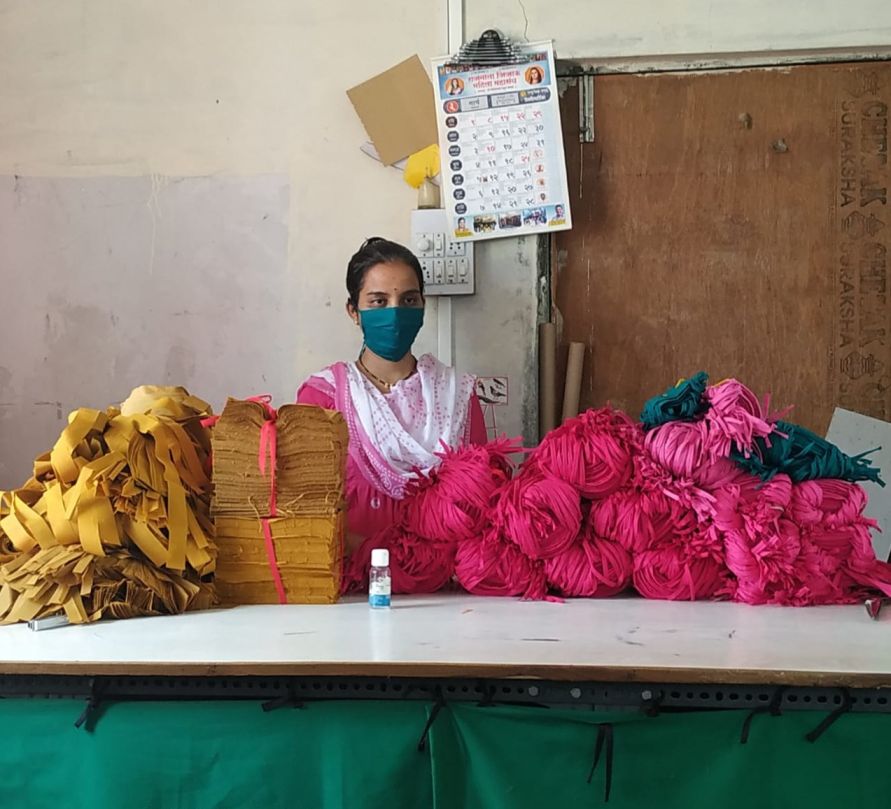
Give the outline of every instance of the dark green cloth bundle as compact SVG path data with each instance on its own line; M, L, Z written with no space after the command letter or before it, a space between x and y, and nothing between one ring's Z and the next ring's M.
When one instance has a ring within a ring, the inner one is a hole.
M640 419L646 429L652 429L672 421L694 419L704 413L708 405L704 399L704 395L708 381L708 373L700 372L691 378L682 381L662 394L652 398L645 403Z
M794 482L830 478L852 481L872 481L884 486L879 469L871 465L868 456L876 450L870 450L853 457L844 453L836 446L801 426L777 420L776 431L768 439L756 438L756 450L749 458L735 450L730 457L747 471L767 481L778 473L786 473Z

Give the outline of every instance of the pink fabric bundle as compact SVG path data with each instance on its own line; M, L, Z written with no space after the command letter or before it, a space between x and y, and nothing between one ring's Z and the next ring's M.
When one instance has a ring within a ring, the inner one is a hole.
M735 589L730 572L723 563L720 552L714 553L709 550L707 540L698 544L689 536L677 536L673 541L665 542L634 556L633 583L636 590L645 597L654 599L677 600L717 599L730 597Z
M343 593L367 592L372 549L384 548L389 550L392 590L394 594L420 594L436 592L446 586L453 576L455 564L455 548L453 544L431 542L396 526L371 536L349 557L342 581Z
M493 494L510 479L511 467L507 455L518 450L511 441L502 440L481 446L465 446L457 449L445 448L438 456L443 460L427 476L419 475L407 485L402 511L404 524L410 532L439 542L454 542L477 536L487 521Z
M785 519L776 519L775 523L748 529L729 531L725 536L726 564L738 579L737 600L753 604L769 603L784 604L795 603L794 595L798 578L799 557L802 549L800 530L792 521Z
M716 500L715 496L691 480L680 478L665 486L665 496L677 503L673 518L680 521L679 531L683 533L686 524L693 520L710 522L715 512Z
M758 439L770 440L773 421L751 391L734 379L705 390L708 408L698 420L669 422L646 433L623 413L607 408L589 411L548 434L514 479L508 457L518 449L510 442L442 450L438 467L408 483L400 509L400 525L369 538L350 560L344 583L345 590L367 589L371 548L390 549L394 593L431 593L447 585L453 574L468 593L553 600L547 589L566 597L604 597L620 593L632 584L643 597L669 600L730 599L753 604L809 605L852 602L877 589L891 596L891 565L875 560L869 531L876 525L863 516L867 496L860 486L835 479L794 484L786 474L777 474L765 483L729 459L732 452L752 453Z
M704 420L708 427L707 439L704 448L705 455L712 460L729 457L731 452L736 449L748 457L754 447L755 439L759 437L765 438L771 434L774 428L766 416L760 403L752 391L734 378L717 385L708 387L705 394L709 407L704 416Z
M495 513L495 523L506 538L514 542L524 554L534 560L547 559L556 555L567 548L579 533L582 515L578 491L571 485L560 479L540 471L533 466L525 469L510 483L501 490Z
M675 476L692 479L702 467L706 457L705 448L708 441L708 424L704 421L689 422L685 421L673 421L649 431L645 439L645 449L653 459Z
M760 484L759 480L743 470L728 458L712 458L709 423L703 420L695 422L670 422L649 432L646 437L645 447L652 462L645 476L651 480L650 488L661 488L669 498L675 499L686 509L691 509L701 518L711 517L714 512L715 500L713 492L736 484L744 489ZM673 480L667 478L665 473L669 473Z
M626 589L630 585L632 570L631 557L625 549L616 542L600 538L582 536L576 543L544 563L547 582L561 595L569 597L606 597L615 595Z
M871 530L877 526L875 522L862 516L866 505L866 494L859 485L840 480L815 480L794 485L788 514L801 526L802 546L802 562L799 574L801 585L796 602L810 604L851 603L860 600L868 589L877 589L891 596L891 566L876 559L871 540Z
M792 481L785 475L777 475L771 482L749 488L738 485L732 485L716 493L715 526L723 534L726 565L738 578L737 599L748 603L789 603L795 588L796 572L801 551L801 539L799 527L784 515L792 497Z
M874 520L860 519L850 525L833 528L830 535L835 534L834 542L838 542L837 534L841 533L846 538L848 551L844 564L844 571L857 583L882 592L885 596L891 596L891 565L876 559L872 545L870 528L877 526ZM815 542L825 550L829 538L825 533L822 537L814 536Z
M671 534L691 530L696 521L696 515L681 500L676 491L675 482L670 473L646 455L642 454L634 458L632 484L600 501L594 501L591 505L588 521L588 530L594 535L616 541L632 554L644 551Z
M797 605L855 603L865 594L868 588L864 582L859 582L861 572L866 578L872 570L874 555L866 569L853 576L849 568L849 559L852 553L852 529L826 529L815 525L801 531L801 553L799 559L796 588L790 599L790 604Z
M506 483L512 478L516 467L510 458L514 455L527 452L522 446L522 439L518 437L511 439L503 437L488 442L484 447L489 456L489 465L491 473L501 484Z
M602 500L592 502L588 518L588 529L590 533L616 542L630 553L640 552L652 546L656 539L673 529L670 524L672 510L671 501L663 496L652 495L643 495L631 489L623 489Z
M751 453L756 438L769 436L775 429L755 395L737 380L732 379L706 389L705 398L709 406L702 419L694 421L672 421L648 432L645 441L645 447L650 456L675 476L697 480L708 475L708 466L727 460L735 448L747 456Z
M726 458L719 458L713 461L706 463L694 472L693 479L698 486L705 491L711 493L731 485L750 486L760 485L760 480L742 469L734 462Z
M771 524L782 515L792 502L793 484L786 474L778 474L766 484L753 476L748 476L740 481L718 490L715 494L716 506L715 523L720 530L725 531L750 527L754 530Z
M548 434L530 457L527 464L568 483L575 487L583 497L591 499L603 498L626 483L632 472L631 459L641 440L640 428L623 413L609 408L596 410L590 410L575 418L567 420L564 424Z
M525 556L515 544L501 538L497 531L491 530L480 539L465 540L458 545L456 561L456 578L463 588L473 594L484 596L522 596L538 599L545 597L546 588L542 566Z
M635 482L641 497L652 509L650 519L654 529L650 542L635 547L633 580L635 588L645 597L672 600L712 599L726 597L732 592L729 572L724 564L722 542L711 521L716 508L716 498L696 484L692 478L697 469L689 466L689 475L673 477L667 469L650 457L643 457L636 462ZM688 430L676 432L701 443L703 434Z
M845 481L830 479L803 482L794 486L789 512L792 518L802 526L815 525L824 522L828 525L849 525L861 517L867 504L866 494L861 486Z
M857 602L870 588L891 594L891 567L877 560L872 547L870 529L875 524L861 516L865 505L865 493L855 484L833 480L823 480L794 484L784 475L778 475L766 484L746 482L742 485L730 485L716 493L715 525L723 534L727 565L738 578L737 600L753 604L770 603L798 606Z

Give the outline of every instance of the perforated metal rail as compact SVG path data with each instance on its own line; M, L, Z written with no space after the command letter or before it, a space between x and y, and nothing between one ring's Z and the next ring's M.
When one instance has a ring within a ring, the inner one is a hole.
M0 698L60 698L89 699L101 695L102 700L242 700L304 702L339 700L406 700L470 702L486 705L519 704L561 707L648 709L652 710L731 709L750 710L771 705L784 710L834 710L848 701L851 711L891 713L891 689L854 689L739 685L588 683L514 679L502 680L447 678L354 677L210 676L206 677L26 675L0 675Z

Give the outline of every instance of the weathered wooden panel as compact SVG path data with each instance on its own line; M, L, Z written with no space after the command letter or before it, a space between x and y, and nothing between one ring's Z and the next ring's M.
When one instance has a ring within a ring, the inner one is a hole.
M583 386L583 406L612 403L636 413L647 396L697 370L707 369L715 380L736 375L758 391L772 392L775 405L797 404L792 418L823 432L837 404L884 420L891 418L891 350L889 344L888 254L891 243L891 210L889 206L888 107L891 100L891 62L650 76L607 76L595 78L595 143L579 145L574 125L577 118L577 90L566 92L563 112L575 229L555 236L554 302L564 341L582 340L590 347Z

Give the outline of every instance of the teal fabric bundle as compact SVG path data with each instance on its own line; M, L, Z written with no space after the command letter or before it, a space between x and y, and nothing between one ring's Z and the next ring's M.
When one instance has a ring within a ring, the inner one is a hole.
M708 381L708 374L700 371L693 378L682 381L662 394L652 398L645 403L640 419L646 429L652 429L672 421L691 420L705 412L707 405L704 396Z
M766 481L778 473L785 473L795 482L831 478L853 482L862 481L872 481L884 486L879 470L871 465L867 456L877 450L871 450L853 457L844 453L836 446L801 426L781 421L775 423L776 431L767 439L760 438L756 440L757 451L748 457L737 451L732 453L732 459L744 469Z

